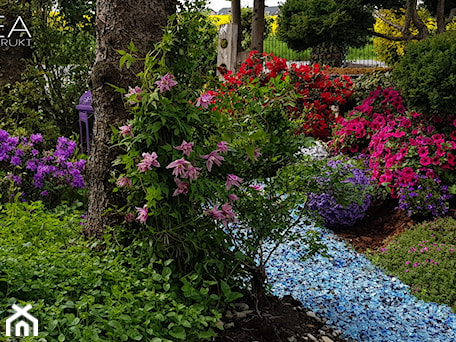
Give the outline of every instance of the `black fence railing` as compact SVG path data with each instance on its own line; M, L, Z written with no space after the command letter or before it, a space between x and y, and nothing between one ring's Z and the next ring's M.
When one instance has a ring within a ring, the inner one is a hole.
M278 57L287 59L289 61L294 61L305 62L310 60L310 49L300 52L294 51L288 48L286 43L282 41L276 36L270 35L264 42L264 51L268 53L272 53ZM383 67L386 65L382 62L377 60L377 56L372 38L363 48L349 48L346 58L346 64L373 67Z

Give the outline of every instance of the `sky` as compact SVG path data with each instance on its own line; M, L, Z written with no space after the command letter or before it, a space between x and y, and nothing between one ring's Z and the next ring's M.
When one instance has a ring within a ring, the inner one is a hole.
M217 12L222 8L230 8L231 6L231 1L217 0L207 0L208 7L216 12ZM278 4L281 4L285 2L285 0L265 0L265 5L268 6L278 6ZM253 7L253 0L241 0L241 7Z

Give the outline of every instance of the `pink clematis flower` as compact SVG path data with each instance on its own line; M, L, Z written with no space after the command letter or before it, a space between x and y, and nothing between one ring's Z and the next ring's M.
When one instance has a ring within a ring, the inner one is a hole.
M237 201L239 199L238 196L234 195L236 194L231 194L228 196L228 200L232 202L235 201Z
M219 166L221 165L221 161L225 160L224 159L222 156L218 155L219 150L216 150L211 152L207 155L200 155L201 158L207 160L206 165L209 172L211 172L212 166L214 163Z
M242 186L239 184L243 182L243 179L233 174L229 174L227 177L226 183L225 185L227 190L230 190L233 185L238 187Z
M190 166L190 162L185 160L184 158L180 158L170 163L166 168L167 169L173 168L174 169L172 173L173 175L177 177L182 176L180 177L186 178L187 176L187 168L189 164Z
M138 216L135 218L138 220L142 223L145 223L148 217L148 213L147 204L146 204L142 207L144 208L136 207L136 209L138 212Z
M224 153L228 151L229 149L229 143L225 142L227 141L222 141L217 144L217 147L220 153Z
M232 211L232 206L228 203L226 203L222 205L222 210L223 218L221 219L222 223L225 227L227 227L229 222L234 222L236 218L236 214Z
M160 165L157 159L158 157L157 155L154 151L152 154L148 153L144 153L142 154L143 160L137 165L140 172L146 172L147 170L151 170L151 166L160 167Z
M136 104L137 102L142 100L142 95L141 97L142 89L139 87L137 86L134 88L129 87L129 92L125 94L125 98L126 96L129 100L129 103L132 105Z
M173 196L177 196L181 194L187 194L188 192L189 183L185 182L182 182L180 179L176 178L174 178L176 185L177 183L178 188L174 191Z
M184 178L188 178L191 180L196 180L200 174L201 168L197 167L195 167L191 164L190 163L187 167L186 173Z
M218 205L215 205L212 209L208 210L205 211L205 215L206 214L215 220L223 219L224 217L223 211L218 209Z
M254 184L256 185L250 185L250 189L251 188L257 191L261 191L263 188L262 186L258 185Z
M209 105L212 101L213 97L211 94L207 93L203 94L197 99L196 105L197 107L201 106L202 108L207 109Z
M127 187L132 187L132 180L127 177L122 177L118 179L116 183L118 187L124 187L129 186Z
M175 86L177 85L177 83L174 79L174 76L168 73L166 75L162 76L160 80L156 81L155 83L158 87L160 91L160 93L170 90Z
M193 142L186 142L184 139L182 143L180 146L173 147L177 150L178 150L182 151L184 155L189 156L192 151L193 151L192 148L194 144Z
M130 136L133 137L132 129L132 125L130 124L128 125L120 126L119 128L120 132L125 139L126 136Z

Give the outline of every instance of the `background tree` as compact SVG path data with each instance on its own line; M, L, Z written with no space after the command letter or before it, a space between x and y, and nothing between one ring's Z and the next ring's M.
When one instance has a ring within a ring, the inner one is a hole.
M242 49L247 50L251 48L252 50L256 49L252 46L252 21L254 14L252 8L241 8L241 25L242 31L241 29L242 38L241 45ZM265 26L263 34L262 42L266 37L268 37L272 30L272 26L273 20L271 16L267 16L263 19L265 19Z
M278 33L280 38L292 49L298 51L302 51L312 47L311 61L334 66L340 66L344 59L346 48L363 46L366 42L374 22L370 6L363 5L361 0L343 0L339 1L315 0L287 0L281 8Z
M121 199L115 197L111 190L113 186L109 182L112 163L117 155L117 151L111 147L111 125L117 125L124 124L128 118L121 96L108 84L112 84L126 89L137 81L135 72L141 69L120 69L119 62L120 56L117 50L125 50L131 41L137 48L136 56L145 56L152 46L151 42L157 42L161 39L168 16L176 12L177 0L138 0L133 3L119 0L98 0L96 17L97 45L95 62L92 72L92 82L93 104L95 113L94 134L91 153L88 163L86 176L89 192L89 203L87 220L84 229L86 237L102 237L105 227L113 222L115 216L106 214L110 204L122 203Z

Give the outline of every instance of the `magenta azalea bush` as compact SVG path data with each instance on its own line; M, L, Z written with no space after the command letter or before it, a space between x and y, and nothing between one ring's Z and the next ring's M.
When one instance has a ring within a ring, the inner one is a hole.
M43 140L41 133L33 134L28 138L12 136L5 130L0 130L0 184L2 184L3 196L17 192L23 192L25 199L34 200L40 199L49 204L54 205L59 204L62 197L62 190L71 197L71 189L75 190L84 188L83 172L86 160L76 158L77 148L76 142L64 137L60 137L54 150L43 151L41 147Z
M448 186L454 182L453 170L456 164L456 120L452 117L450 122L446 122L442 119L437 117L427 117L417 112L407 112L399 92L389 88L375 90L361 105L357 107L345 118L340 118L331 144L334 149L352 153L365 152L369 154L369 166L372 170L372 179L380 186L384 187L393 198L398 198L400 208L406 210L410 216L414 214L440 216L448 210Z

